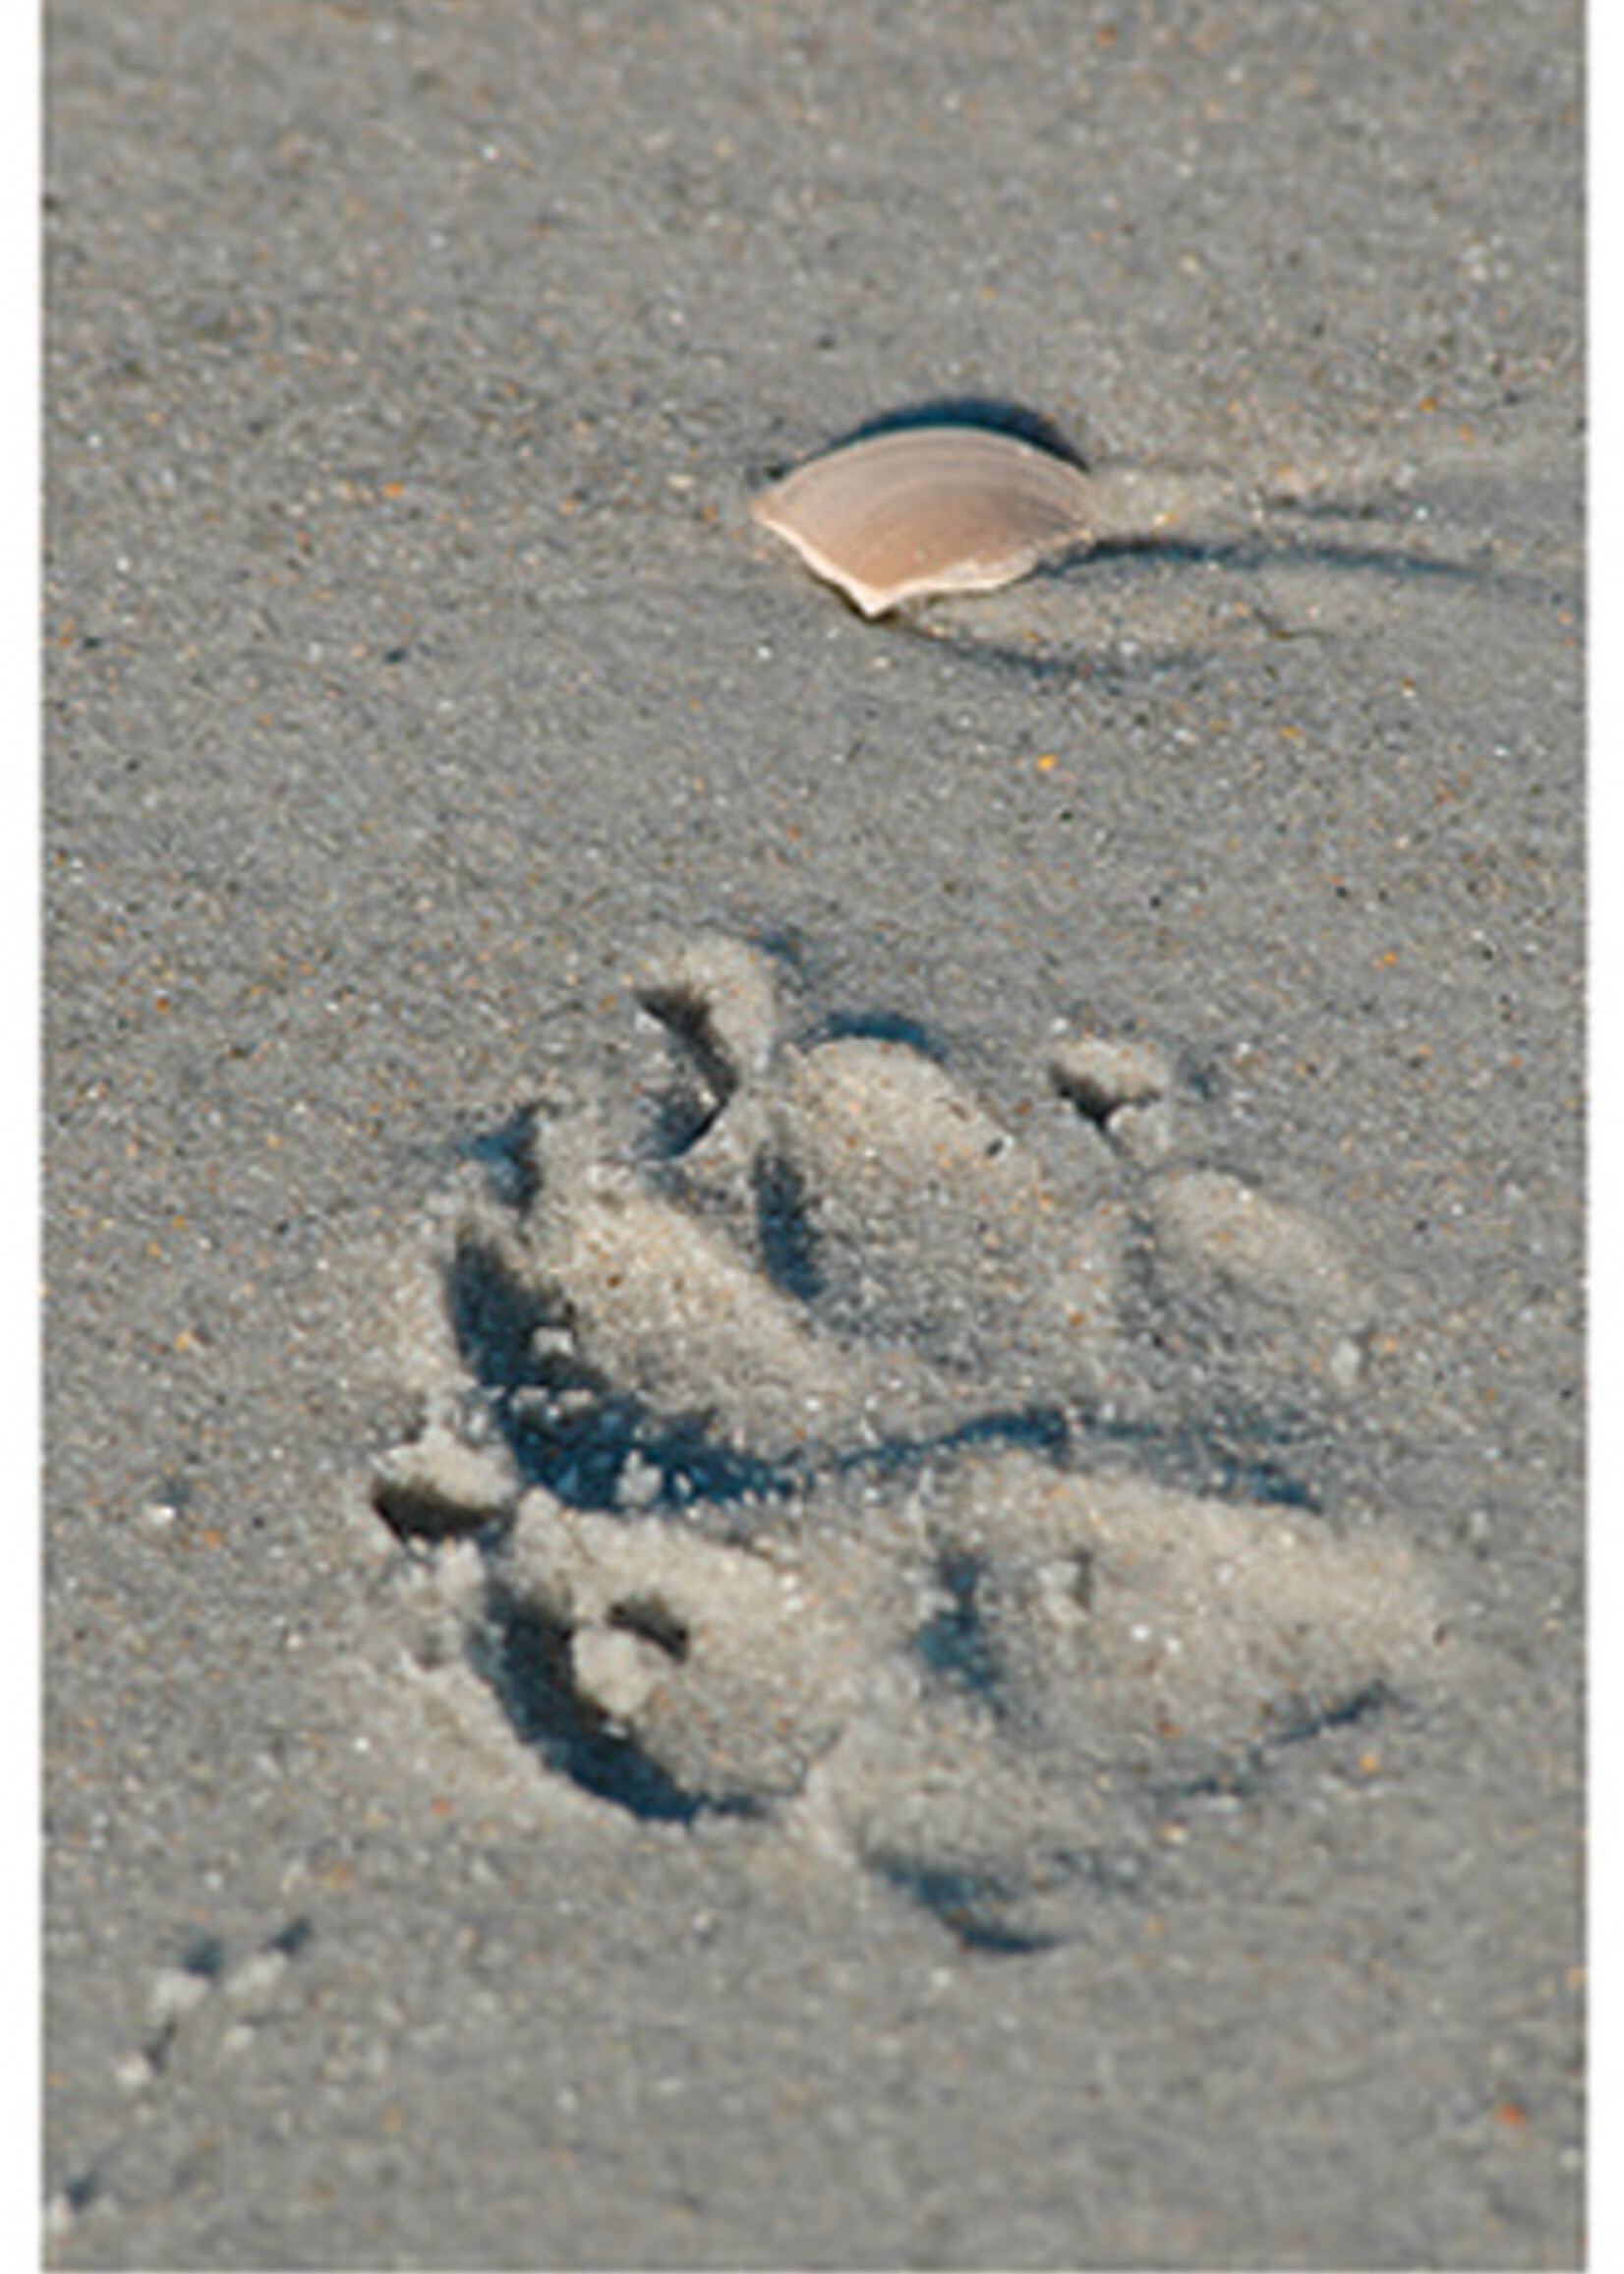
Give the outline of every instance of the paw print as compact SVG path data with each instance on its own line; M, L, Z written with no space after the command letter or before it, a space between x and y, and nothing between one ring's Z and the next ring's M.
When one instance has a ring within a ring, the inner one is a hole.
M969 1939L1008 1935L1107 1837L1099 1793L1178 1791L1266 1745L1372 1708L1431 1676L1442 1633L1432 1577L1405 1544L1258 1489L1269 1465L1233 1457L1239 1412L1278 1440L1282 1419L1358 1392L1376 1308L1342 1246L1309 1218L1189 1154L1173 1069L1142 1043L1068 1034L1047 1063L1048 1112L1013 1129L914 1035L797 1021L774 960L739 941L683 941L651 961L637 992L661 1058L628 1103L602 1092L538 1108L513 1134L503 1191L472 1194L450 1233L443 1277L460 1370L423 1433L382 1464L374 1499L396 1533L437 1563L454 1632L549 1768L642 1815L748 1814L833 1844L921 1896Z

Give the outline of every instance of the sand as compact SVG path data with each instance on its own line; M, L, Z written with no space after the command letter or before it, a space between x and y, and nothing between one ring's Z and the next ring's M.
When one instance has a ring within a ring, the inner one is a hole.
M1582 661L1579 12L1544 0L1481 11L1011 7L542 9L59 2L48 26L46 2187L51 2260L70 2265L1569 2265L1582 2192ZM1082 448L1119 516L1092 556L867 624L750 522L757 488L883 412L938 399L1026 405Z

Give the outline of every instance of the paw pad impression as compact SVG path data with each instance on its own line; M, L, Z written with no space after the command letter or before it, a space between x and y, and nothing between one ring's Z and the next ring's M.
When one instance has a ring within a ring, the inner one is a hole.
M1287 1411L1357 1388L1375 1307L1352 1260L1324 1228L1217 1169L1181 1160L1172 1070L1141 1043L1073 1035L1051 1053L1052 1121L1017 1136L929 1050L890 1033L792 1027L773 960L739 941L705 936L654 958L637 992L666 1051L659 1077L631 1106L600 1096L517 1124L518 1174L461 1195L439 1259L454 1362L423 1429L378 1466L374 1504L415 1554L435 1564L464 1649L547 1768L632 1813L688 1821L705 1812L807 1824L932 1906L967 1940L1013 1948L1124 1831L1123 1794L1154 1804L1266 1746L1375 1707L1432 1676L1441 1633L1435 1584L1419 1554L1383 1530L1342 1528L1294 1493L1190 1487L1189 1447L1224 1433L1236 1351Z

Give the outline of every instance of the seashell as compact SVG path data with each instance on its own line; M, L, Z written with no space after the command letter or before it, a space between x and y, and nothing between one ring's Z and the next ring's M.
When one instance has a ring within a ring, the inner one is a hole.
M1090 480L1075 464L1009 434L968 424L931 424L877 433L806 463L751 500L753 517L793 547L814 574L841 589L867 617L881 615L910 596L994 590L1026 574L1044 557L1092 543L1093 501Z

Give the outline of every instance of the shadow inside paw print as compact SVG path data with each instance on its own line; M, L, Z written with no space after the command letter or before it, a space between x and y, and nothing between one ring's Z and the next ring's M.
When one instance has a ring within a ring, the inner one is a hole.
M485 1640L479 1659L520 1740L534 1747L550 1768L572 1778L580 1787L645 1821L691 1823L708 1803L676 1782L628 1736L618 1730L611 1717L576 1688L571 1660L571 1631L566 1622L530 1601L509 1596L498 1586L492 1589L485 1604ZM620 1613L627 1632L655 1630L674 1658L681 1658L680 1630L668 1626L656 1603L639 1621L635 1604Z
M1098 1793L1189 1791L1424 1678L1441 1635L1429 1574L1399 1541L1336 1524L1291 1459L1317 1412L1357 1394L1375 1305L1351 1259L1323 1227L1187 1153L1172 1070L1141 1043L1070 1035L1051 1053L1049 1119L1015 1136L914 1028L832 1020L796 1028L773 959L738 942L704 937L654 959L638 996L667 1056L628 1115L612 1098L520 1114L485 1140L441 1262L454 1366L440 1410L377 1472L375 1504L403 1541L441 1564L472 1656L524 1742L580 1787L642 1817L686 1823L706 1811L810 1823L980 1948L1035 1948L1048 1890L1087 1885L1122 1835Z

